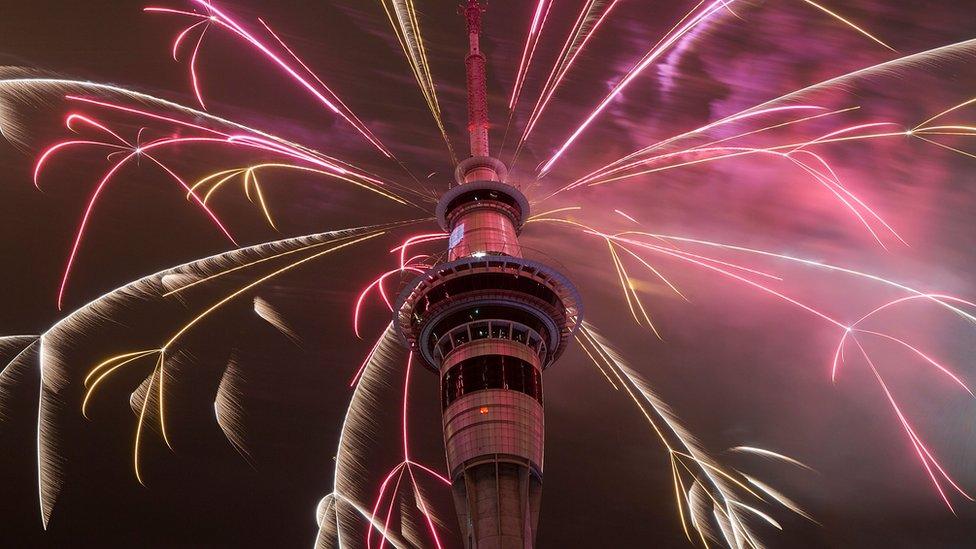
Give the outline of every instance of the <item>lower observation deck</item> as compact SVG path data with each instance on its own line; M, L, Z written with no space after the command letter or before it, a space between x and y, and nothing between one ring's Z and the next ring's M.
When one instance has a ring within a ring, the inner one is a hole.
M514 340L532 348L538 354L543 368L553 363L561 353L581 322L581 299L574 285L563 275L549 266L532 260L502 255L488 255L483 257L469 257L436 266L419 276L402 291L396 304L394 326L401 340L412 350L419 353L428 367L436 372L445 356L455 347L478 338L497 338Z

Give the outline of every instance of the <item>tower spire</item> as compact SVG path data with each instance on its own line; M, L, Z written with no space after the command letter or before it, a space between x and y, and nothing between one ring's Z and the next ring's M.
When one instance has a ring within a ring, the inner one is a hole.
M469 39L469 52L465 60L466 66L468 101L469 133L471 155L477 157L490 157L488 134L487 88L486 81L486 60L480 49L480 39L482 16L485 10L479 0L468 0L467 4L460 7L465 18Z

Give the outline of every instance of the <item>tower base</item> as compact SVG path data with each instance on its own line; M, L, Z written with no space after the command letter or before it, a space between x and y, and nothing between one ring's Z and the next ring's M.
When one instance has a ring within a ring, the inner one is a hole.
M527 466L509 461L491 460L466 468L455 478L452 491L464 542L466 549L530 549L534 547L541 499L541 481Z

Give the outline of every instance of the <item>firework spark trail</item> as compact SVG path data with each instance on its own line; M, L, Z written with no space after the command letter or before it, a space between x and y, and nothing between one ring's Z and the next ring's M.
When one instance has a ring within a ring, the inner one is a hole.
M205 23L194 44L189 61L189 69L192 89L195 97L199 105L205 110L207 108L205 103L198 73L197 65L199 57L199 53L202 46L205 36L211 25L212 20L208 18L203 22ZM176 60L176 54L180 39L183 35L182 33L174 42L173 50L174 54L174 60ZM185 30L191 30L195 24Z
M387 327L371 351L353 388L353 392L340 433L333 477L335 494L339 494L349 502L370 500L374 502L372 513L362 505L357 504L357 512L368 524L367 537L372 540L373 531L381 537L381 543L388 541L399 547L406 546L395 537L386 521L377 520L379 506L367 487L365 480L369 475L363 463L366 450L375 441L373 416L383 397L380 392L386 387L387 381L398 374L396 367L403 352L396 341L391 323ZM404 458L381 483L379 497L385 499L386 486L392 476L404 470L410 478L407 485L412 485L418 500L418 509L428 526L431 537L439 548L441 543L435 527L436 520L430 508L423 501L414 469L440 484L451 485L449 480L429 467L412 460L410 456L407 426L407 408L411 360L408 356L402 395L401 435ZM323 530L334 527L335 534L328 537L337 540L340 546L345 546L344 538L352 537L347 531L356 529L354 524L343 522L341 508L331 524L319 524ZM395 493L390 502L391 507L395 502Z
M601 185L667 170L721 160L759 154L768 154L787 160L809 175L818 183L825 188L848 210L853 214L882 248L887 249L886 245L866 216L871 217L888 232L904 244L908 244L884 218L848 189L842 183L836 173L823 157L804 149L804 147L843 140L862 139L872 139L881 137L904 136L904 131L895 133L873 134L843 137L821 138L805 142L765 148L743 147L710 147L702 146L658 155L639 161L641 165L700 153L720 153L714 155L648 168L635 172L588 182L590 186ZM821 171L796 158L795 154L804 154L812 156L827 172ZM847 132L874 125L861 125L831 133ZM552 193L548 198L565 189Z
M629 84L673 45L677 41L697 25L722 8L726 3L730 3L735 0L717 0L709 4L705 9L697 11L705 2L702 0L677 23L634 67L630 69L618 83L614 85L611 91L584 120L570 136L542 166L539 170L539 177L546 175L557 161L563 154L583 132Z
M654 151L681 140L697 135L715 127L735 122L742 119L783 110L804 109L822 109L822 107L808 105L778 107L730 116L696 129L672 137L643 148L589 173L568 184L544 197L540 202L547 200L561 193L612 175L632 169L653 161L655 157L631 160L640 156ZM688 153L722 143L786 126L854 110L859 107L851 107L816 115L794 119L785 122L764 127L713 141L685 150Z
M950 502L943 492L939 479L932 471L931 467L935 467L946 481L961 494L968 499L972 499L944 470L928 449L923 445L918 437L899 409L897 404L877 370L864 351L856 337L852 338L864 354L891 404L896 411L907 432L918 450L922 463L935 487L950 510L954 511ZM799 307L843 329L845 337L852 329L829 316L782 293L724 270L695 260L685 259L687 261L745 283L767 293L771 294L789 303ZM934 365L947 374L967 391L972 396L972 392L956 375L929 359ZM673 252L657 246L645 244L639 247L656 251L677 258L682 258ZM927 359L929 358L910 345L881 333L882 337L890 338L905 345Z
M836 193L835 189L840 191L864 210L907 247L907 241L876 212L844 186L836 172L824 158L820 155L804 149L797 149L787 154L788 158L799 166L805 171L815 177L832 191L838 199L861 219L865 226L870 226L864 220L859 211L844 198ZM812 158L824 168L829 177L822 172L808 166L793 157L798 153L806 155Z
M226 183L239 177L246 197L252 202L251 189L253 189L259 207L272 228L276 228L269 209L264 198L257 176L257 171L271 169L288 170L327 176L344 181L377 194L402 205L418 206L406 199L372 184L362 182L333 171L327 171L293 164L264 162L241 168L235 168L219 171L208 175L198 180L191 186L187 198L195 196L192 192L216 180L203 196L203 203L207 203L214 193Z
M267 299L258 296L253 299L255 314L270 324L294 343L300 346L301 339L297 332L276 307L270 303Z
M758 509L735 499L729 499L721 495L721 502L717 501L712 493L700 494L701 486L702 486L696 473L689 469L689 464L702 470L698 473L710 478L712 473L721 474L714 471L715 467L699 460L694 449L688 448L686 453L679 451L673 451L663 436L662 438L670 453L672 472L674 477L676 497L678 502L678 508L682 524L687 536L688 530L682 504L682 497L687 501L691 519L692 526L696 528L702 536L702 540L707 545L705 541L705 534L701 529L701 515L693 509L700 507L692 503L693 494L697 494L694 498L699 500L707 497L711 499L714 505L713 513L720 529L726 541L737 546L758 546L754 536L746 526L740 511L750 514L763 520L774 526L779 527L778 523L771 517ZM404 381L403 404L403 431L404 457L405 461L401 464L399 473L390 503L384 522L377 522L376 508L371 515L363 506L353 499L339 492L338 483L339 460L337 455L337 470L336 491L327 497L328 501L325 506L324 510L320 509L320 527L323 521L321 517L334 517L336 532L341 545L342 527L340 523L343 519L339 509L340 505L349 507L369 522L370 527L367 531L371 534L374 528L382 532L381 546L386 542L396 492L399 487L401 479L405 479L404 471L408 472L412 481L417 504L431 529L431 533L437 546L440 547L440 542L437 537L437 533L434 527L431 515L427 513L426 505L424 504L422 495L414 477L407 447L407 394L409 385L410 365L412 356L407 359L407 373ZM613 235L609 235L594 230L590 234L604 238L607 243L623 287L626 283L624 291L630 306L630 295L634 297L647 322L650 324L650 320L626 271L621 257L617 253L617 249L625 251L657 276L677 293L681 295L673 285L648 263L626 246L634 246L665 255L671 258L694 264L731 277L741 282L762 288L764 287L743 276L737 275L730 271L726 271L718 266L720 265L747 271L757 275L763 275L764 273L744 267L724 263L717 259L709 258L680 250L665 248L644 243L638 243L632 239L623 239L620 233ZM884 221L843 187L836 174L823 158L810 151L804 150L803 146L811 146L826 143L844 141L854 139L880 137L878 136L859 136L834 139L830 136L838 134L832 134L800 145L786 153L757 149L753 152L774 152L788 158L834 193L836 197L857 213L856 207L849 203L842 195L846 196L856 202L881 223L887 225ZM942 469L929 450L922 445L913 428L908 424L887 388L884 381L865 351L861 348L862 354L870 366L900 419L911 441L918 452L922 462L946 503L951 508L951 504L942 491L938 480L933 472L933 467L938 470L944 479L966 497L970 497L962 491ZM144 418L148 417L146 412L153 413L148 405L153 404L159 407L159 418L164 440L169 443L166 433L166 428L163 422L163 387L166 376L163 370L163 355L165 346L159 350L157 365L150 376L144 381L133 397L138 393L142 402L141 408L139 412L139 428L141 428ZM649 390L644 382L634 377L633 372L627 370L612 357L610 360L617 363L616 370L608 361L607 366L630 395L659 435L658 427L648 414L642 401L647 400L646 404L652 408L655 414L660 415L663 422L671 427L666 411L662 412L657 407L652 396L649 396ZM854 335L854 333L870 335L886 339L894 343L910 350L943 373L952 378L956 383L965 387L964 383L950 371L907 342L882 333L856 328L857 323L847 326L843 337L850 336L860 348L861 344ZM203 97L199 90L195 72L195 63L197 52L200 48L200 42L211 22L219 18L211 13L211 16L184 29L174 44L173 52L175 57L180 43L188 33L200 25L204 26L191 56L190 68L195 94L202 105ZM227 135L226 142L241 146L252 147L269 152L274 152L295 158L299 158L306 153L300 151L296 153L289 150L282 150L278 139L273 140L280 145L265 143L250 136ZM388 306L390 305L387 293L384 287L384 278L393 273L401 273L418 267L419 263L415 264L415 260L419 261L418 256L406 258L408 243L404 243L401 247L392 249L391 252L400 251L400 268L389 271L386 275L381 275L371 287L376 287L378 292ZM245 193L250 200L252 189L261 207L272 226L274 225L261 193L260 187L253 172L248 168L236 175L243 175L243 184ZM371 364L373 360L382 358L382 344L386 334L384 334L370 352L361 369L357 374L357 379L353 379L358 393L361 384L368 382L366 378L372 378ZM954 130L960 131L962 135L974 135L970 128L959 126L928 126L924 123L915 130L909 130L908 134L915 131L929 135L943 135ZM919 294L905 299L923 299L935 302L954 311L959 312L956 306L948 304L953 301L956 305L965 304L972 307L972 303L956 298L935 294ZM293 58L307 72L320 84L322 88L328 89L312 72L274 33L263 21L259 19L266 29ZM838 19L881 44L887 46L853 23L844 19L835 13L824 7L809 0L804 1ZM121 364L109 365L120 367L125 364L150 356L158 350L149 350L127 354L121 357ZM804 308L809 312L818 313L815 310L789 298L783 294L773 291L774 295L793 304ZM610 356L611 352L605 349L600 350L601 342L591 343L594 348L594 353L599 357ZM200 203L205 207L208 198L227 180L225 179L212 187ZM686 489L683 481L681 469L687 470L693 480L690 488ZM811 164L792 158L793 154L804 155L804 160L813 159L819 166ZM195 138L184 141L173 141L169 143L218 141L214 139L200 139ZM112 153L110 157L120 153L125 155L133 146L127 147L119 146L118 150ZM419 238L412 244L417 244L437 239L430 235L426 235L427 238ZM770 493L746 476L745 480L765 493ZM316 255L312 255L290 265L286 269L296 266L304 261L312 259ZM203 0L196 0L197 3L209 8L211 7L210 2ZM918 138L952 150L956 149L920 137ZM64 147L87 144L79 141L69 144L65 142ZM160 166L178 180L182 182L175 174L160 164ZM133 152L142 153L142 147L136 145ZM184 12L184 14L199 17L203 15L191 12ZM2 118L4 112L0 111L0 129L3 129ZM151 396L158 393L158 399L150 403ZM442 480L447 481L428 469L427 472ZM133 156L129 154L120 162L125 163ZM39 439L40 441L41 417L39 406ZM138 444L139 431L137 431L137 439L135 451L138 452L139 442ZM230 29L240 36L243 29L237 28L241 30ZM723 8L729 9L728 2L721 2ZM832 320L825 315L817 313L822 319ZM290 165L280 165L289 166L296 169L306 169L302 167ZM886 308L895 304L893 302L879 308ZM334 170L337 165L331 164L328 169ZM343 435L345 435L346 422L344 420L343 429ZM138 474L138 457L136 457L137 476ZM176 14L176 10L159 10L163 11L170 11ZM442 238L447 235L436 235L437 238ZM643 396L639 397L635 396L635 391ZM736 485L748 490L748 486ZM42 400L45 391L42 386ZM756 493L750 491L754 496L759 497ZM340 438L340 451L342 448L342 443ZM0 87L5 83L0 80ZM635 320L640 321L635 313ZM347 108L339 102L340 107ZM780 498L773 496L778 502ZM626 293L629 286L630 294ZM213 309L209 309L204 314L208 313ZM601 367L601 372L607 374ZM421 465L416 468L424 469ZM159 142L152 142L153 146ZM834 270L846 271L838 268ZM727 147L726 151L733 150ZM194 319L191 325L198 320ZM840 346L843 347L843 338ZM367 539L367 548L370 543ZM308 170L315 172L314 168ZM704 2L695 7L700 7ZM899 135L897 134L884 134L888 135ZM192 196L192 188L189 192ZM842 325L834 321L838 326ZM179 331L175 337L179 337ZM630 311L634 312L633 306ZM595 356L590 354L591 359ZM652 236L657 239L661 237ZM183 285L180 289L187 287ZM208 280L214 277L207 277ZM89 376L95 373L94 370ZM222 24L227 27L227 23ZM629 217L621 212L625 217ZM629 383L625 382L625 377ZM39 450L39 460L41 459ZM191 328L188 324L187 329ZM188 186L183 184L184 188ZM367 236L362 238L371 238ZM369 286L366 291L369 292ZM692 461L683 461L687 459ZM729 478L724 480L733 480ZM103 143L100 145L108 145Z
M969 313L950 303L951 300L965 305L970 302L954 297L927 293L900 283L875 275L822 262L746 247L680 236L638 231L630 231L614 234L607 234L585 224L562 218L539 218L533 218L533 222L546 222L568 225L589 234L602 238L609 238L618 242L644 247L653 245L621 236L628 234L643 236L655 239L701 245L715 248L767 257L788 262L797 263L804 266L822 269L881 284L912 294L916 298L923 298L955 314L971 323L976 325L976 314ZM682 252L673 248L661 248L669 252ZM709 258L701 258L708 261L717 261ZM842 325L846 330L847 325Z
M642 72L678 41L722 8L729 8L734 0L719 0L710 4L703 10L697 11L706 1L702 0L677 23L624 77L584 120L580 125L539 170L539 177L546 175L561 156L605 108ZM835 19L840 21L882 45L891 49L889 46L855 24L833 12L809 0L803 0L817 7ZM760 109L794 94L798 94L825 85L832 81L826 81L751 108L746 111ZM902 58L861 70L868 71L874 68L906 59ZM845 78L853 73L838 78Z
M408 238L400 245L390 250L391 253L398 251L400 252L400 259L399 264L401 269L405 268L407 264L407 252L410 247L421 244L447 238L450 236L446 233L425 233L412 236Z
M416 206L397 196L378 189L374 185L358 181L346 176L351 174L344 168L330 161L287 144L278 139L270 140L252 135L233 135L190 123L182 123L178 120L130 108L92 100L84 100L98 105L167 120L179 124L201 129L219 137L186 137L161 139L145 144L132 144L100 122L80 114L71 114L66 121L68 128L73 130L72 121L81 121L110 135L119 141L117 145L122 152L131 151L109 169L98 182L89 200L76 233L59 288L57 302L60 310L69 277L93 210L101 194L117 173L132 159L144 156L150 159L175 180L188 192L188 198L198 203L232 242L233 238L215 215L206 205L206 200L213 192L208 193L204 200L200 200L190 187L175 173L148 152L159 147L188 143L225 143L283 155L321 167L328 171L299 167L294 168L335 177L373 191L400 203ZM59 152L67 146L88 143L80 140L71 140L58 143L46 150L40 156L34 170L35 184L42 168L54 153ZM245 184L254 176L254 185L261 209L270 224L274 228L274 222L268 209L253 169L245 170ZM362 173L355 173L357 177L374 184L383 183ZM290 165L265 163L257 167L291 167ZM113 147L117 144L104 144Z
M871 40L893 52L896 52L896 50L863 28L826 7L811 0L801 0L804 2L824 12L832 18L841 22Z
M563 47L541 91L540 96L533 107L525 128L516 146L512 164L514 164L523 146L528 139L556 91L586 45L620 0L612 0L606 8L597 16L598 11L605 4L599 0L588 0L581 10L580 14Z
M72 365L63 352L63 348L89 335L91 330L132 304L159 298L167 286L166 277L183 277L190 273L195 277L210 277L226 269L233 269L242 262L277 254L294 249L298 249L346 235L352 236L373 229L389 229L398 225L368 226L308 235L265 243L218 254L163 270L119 287L96 298L57 322L42 334L39 341L14 360L11 367L22 360L31 360L26 351L36 349L33 357L39 366L34 368L41 374L36 426L37 444L38 501L42 525L47 528L64 480L63 459L60 453L61 441L57 417L64 409L63 392L71 383Z
M935 62L976 56L976 38L974 38L923 51L855 70L784 94L739 112L739 114L768 107L777 103L798 100L810 93L847 85L849 81L864 77L891 74L897 71L916 67L923 68L930 68Z
M325 250L317 252L289 264L251 282L222 298L200 313L172 334L160 348L113 356L92 368L86 381L86 390L81 411L87 416L87 405L102 382L114 372L135 361L153 355L157 357L156 364L153 368L148 390L142 404L136 427L133 461L134 471L138 481L144 484L141 472L139 455L140 443L149 397L155 380L158 375L158 402L156 412L164 439L166 438L165 413L163 402L163 380L166 374L165 370L166 354L180 338L212 313L242 294L267 281L294 268L339 250L382 235L386 231L376 231L359 237L355 237Z
M0 423L7 421L9 409L8 400L16 394L16 388L32 370L32 364L30 364L30 355L36 353L41 335L11 335L9 336L0 336L0 355L7 361L0 370Z
M882 388L888 401L907 434L930 478L944 503L954 515L955 511L938 478L933 470L934 466L945 481L963 496L973 502L973 498L960 488L957 484L943 469L915 432L914 428L908 421L895 400L882 376L866 351L856 337L851 337Z
M419 484L413 471L413 467L417 467L422 472L448 486L452 483L446 478L427 467L413 462L410 457L408 429L409 418L408 413L409 382L413 360L413 352L407 356L402 397L402 412L401 416L403 461L391 469L381 483L372 511L370 523L375 525L377 514L386 496L387 486L396 474L397 479L390 493L390 501L383 524L379 548L383 548L388 538L390 519L399 489L405 473L410 478L406 485L419 496ZM432 516L423 502L422 496L417 498L420 510L427 523L431 537L438 548L442 547ZM366 548L372 547L372 536L374 528L368 528L366 536Z
M159 160L147 153L148 146L144 147L140 144L134 145L96 121L77 114L71 114L66 121L67 128L72 129L71 122L75 120L81 120L104 131L120 141L120 151L126 152L125 156L109 168L101 177L85 208L75 235L60 284L57 297L57 304L59 311L62 307L69 276L95 205L102 192L115 175L132 159L144 156L160 167L166 174L175 179L182 188L189 193L188 197L198 204L231 242L238 245L216 214L201 200L196 196L185 182ZM53 154L60 151L68 144L78 144L77 140L56 143L41 154L34 169L35 186L38 186L38 178L43 167ZM101 143L112 148L115 144Z
M153 156L148 154L148 150L163 145L190 142L209 141L205 139L161 140L145 146L133 145L103 125L85 116L75 114L68 116L67 123L72 130L71 121L82 121L109 134L118 140L120 144L99 144L122 151L133 151L118 162L103 176L90 199L76 234L58 292L58 307L62 306L67 282L92 211L101 193L113 177L128 161L145 156L157 165L188 192L188 197L200 205L230 240L234 242L233 238L215 214L193 193L188 185L174 172ZM111 108L200 129L216 135L225 136L228 143L237 143L275 153L287 155L312 164L327 168L333 172L327 174L373 191L399 202L414 205L404 199L378 189L371 185L343 176L349 171L329 160L323 160L321 155L307 152L292 146L283 140L272 136L270 141L249 136L236 136L169 117L110 103L72 96L67 97L103 107ZM100 143L86 140L71 140L55 144L41 154L35 167L35 186L41 170L53 154L69 146ZM274 223L259 187L255 187L261 208L272 227ZM374 184L383 185L382 181L361 172L356 172L355 176ZM221 119L216 119L222 122L231 122ZM253 170L246 174L253 175ZM268 135L256 131L260 135ZM295 168L313 171L305 168ZM260 167L272 166L267 164Z
M945 305L951 303L976 309L976 303L971 302L954 296L941 294L923 294L919 293L890 301L879 306L850 324L849 329L842 335L835 353L831 369L831 381L836 380L845 344L848 336L852 336L856 333L864 333L874 335L894 342L907 349L946 375L976 399L976 394L954 373L915 347L901 339L886 334L858 328L863 322L887 309L907 302L921 299ZM949 306L951 311L956 312L957 308Z
M832 377L836 372L838 356L848 336L860 345L853 333L861 332L880 337L906 348L948 377L973 396L973 391L954 373L909 343L887 334L856 328L856 324L887 308L910 299L923 299L937 304L976 323L976 317L960 309L950 302L971 306L975 304L965 300L939 294L926 294L895 282L889 281L873 275L816 262L745 248L691 239L661 235L652 235L655 237L710 245L726 249L751 252L767 256L793 261L805 265L816 266L878 282L910 292L914 295L887 303L870 312L853 324L841 322L833 317L784 293L728 270L707 260L691 257L684 252L617 235L611 235L575 222L555 218L539 220L566 223L588 234L626 246L630 245L693 265L751 287L801 309L825 321L841 330L841 337L831 370ZM972 499L943 468L939 462L921 442L904 416L880 375L876 373L877 380L895 409L920 457L921 462L934 486L951 511L952 507L942 489L941 478L966 498Z
M738 446L729 449L729 452L736 453L743 453L759 455L765 457L786 462L801 468L811 471L813 471L813 469L807 465L789 456L776 452L767 449L747 446Z
M280 68L293 80L310 93L320 102L355 128L367 141L388 158L395 158L391 151L377 138L355 114L344 105L338 95L322 82L321 78L310 70L305 63L298 60L301 69L297 69L268 46L249 32L234 19L217 8L207 0L191 0L205 9L210 15L158 7L148 7L143 10L147 12L166 13L194 17L209 21L240 37L259 51L274 64ZM310 82L301 72L307 73L316 83ZM287 54L294 59L298 59L290 49ZM279 40L275 34L275 41Z
M905 132L860 135L849 137L836 137L857 130L891 124L887 123L862 124L836 130L817 138L802 143L764 148L738 147L717 147L709 146L745 135L750 135L766 129L780 127L793 122L809 120L824 115L817 115L749 132L691 148L641 159L593 173L551 194L546 198L583 184L596 185L632 178L669 169L751 154L774 154L788 160L808 174L833 194L840 203L855 215L881 247L888 249L865 215L871 217L893 236L906 245L908 244L887 221L861 199L845 187L836 172L822 156L805 149L810 146L844 140L904 136ZM656 161L703 152L727 152L725 154L666 165L611 177L607 176ZM799 153L811 157L827 171L821 171L796 158ZM700 128L667 141L675 140L700 131ZM707 129L725 120L703 127ZM760 115L769 111L755 111ZM644 150L657 148L657 144ZM784 154L779 150L788 150Z
M394 274L399 274L405 271L411 271L418 274L423 274L425 268L430 267L427 265L411 265L409 264L386 272L376 278L361 291L356 301L353 314L353 322L354 332L357 337L362 338L359 328L361 314L361 310L363 303L373 288L377 288L380 295L388 308L393 312L393 306L383 284L388 277Z
M457 164L458 160L453 146L445 128L437 95L437 91L430 68L419 21L413 0L379 0L384 10L427 104L450 155L452 164Z
M611 240L607 239L608 246L619 280L627 301L628 306L636 322L640 325L642 321L638 317L631 300L631 295L634 302L640 311L649 328L659 340L664 340L648 314L639 296L631 278L627 272L615 249L615 243Z
M538 0L527 36L515 78L508 106L510 111L514 111L517 105L525 79L532 62L536 48L548 18L549 12L553 4L553 0Z
M390 312L394 311L393 303L389 298L383 282L390 276L397 274L402 274L408 271L421 274L432 266L422 261L430 257L425 254L421 254L406 258L406 250L412 245L439 240L448 236L442 233L428 233L415 235L405 238L402 244L389 250L390 253L400 252L399 267L380 274L363 289L358 296L353 309L353 331L356 336L361 339L360 322L363 303L372 290L376 288L386 306ZM381 334L363 361L350 382L350 387L355 386L383 340L383 335Z
M262 144L242 140L232 141L233 137L226 139L196 137L186 138L164 138L145 144L132 145L120 137L124 145L130 147L123 158L111 165L98 181L88 201L76 232L59 288L57 302L59 309L61 308L69 277L94 209L102 193L117 174L130 160L144 156L160 166L169 175L175 178L182 188L188 193L188 197L199 203L216 222L226 235L233 241L233 239L215 216L184 181L148 152L160 147L181 143L196 142L212 142L233 144L265 150L277 151ZM41 160L48 160L51 155L41 154ZM114 132L107 130L112 135L118 137ZM73 115L69 120L80 117ZM325 163L326 167L336 168ZM39 167L34 170L37 173Z
M908 244L887 221L863 201L844 186L835 171L823 157L805 149L812 146L842 142L898 137L918 137L912 130L852 135L842 135L860 130L893 124L891 123L872 123L857 125L836 130L815 139L794 143L763 148L747 147L719 147L699 146L645 158L627 165L628 168L692 154L709 153L723 153L705 157L672 163L596 180L584 179L589 186L600 185L667 170L720 160L756 154L772 154L787 159L813 177L826 188L848 209L853 212L881 246L886 247L869 222L862 214L861 210L881 225L906 246ZM827 171L823 172L795 158L797 154L809 155ZM583 183L576 182L551 194L546 198ZM967 155L964 151L955 150L955 152Z
M220 378L214 399L214 411L215 421L232 447L236 450L249 465L254 466L254 461L246 441L244 387L246 380L243 369L233 356L228 362Z
M80 80L37 76L35 72L18 67L0 67L0 134L15 145L21 146L25 144L27 129L15 116L14 112L2 99L8 98L26 103L37 103L47 93L59 94L67 99L156 120L160 120L222 136L229 137L229 133L131 106L74 95L73 91L82 90L120 96L167 110L177 112L263 138L294 152L295 156L306 156L316 159L314 163L327 162L338 166L378 185L397 186L395 182L381 181L379 177L347 162L275 135L229 119L151 95L108 84ZM431 197L408 186L399 185L401 191L411 193L430 202Z
M247 132L247 139L261 143L282 153L297 158L303 159L313 164L329 167L339 173L347 173L375 185L385 187L396 187L400 191L412 193L422 198L430 199L412 187L384 180L378 176L350 163L268 133L202 112L184 108L190 114L209 117L212 121ZM236 136L234 134L156 113L128 106L79 96L67 95L66 99L151 119L167 122L180 126L194 129L229 139ZM237 136L239 140L244 138Z
M671 410L625 362L622 358L588 323L584 323L576 339L595 366L602 372L609 370L617 379L668 453L675 489L675 503L684 532L690 541L689 522L684 510L687 502L691 528L695 529L707 548L706 537L711 535L710 529L683 487L685 474L698 486L709 486L703 492L712 502L714 512L734 524L734 534L725 536L725 541L733 548L759 547L754 535L744 524L738 511L745 510L753 514L758 513L774 525L775 521L754 507L743 503L735 492L740 489L747 495L763 501L762 496L745 484L747 478L737 479L734 471L724 469L707 454L693 435L686 430Z
M710 130L751 118L777 112L799 110L813 110L818 111L827 110L823 107L814 105L793 105L789 106L774 107L742 113L723 118L700 127L671 137L642 148L597 169L578 179L560 190L568 190L601 178L641 165L643 161L629 161L647 154L684 139L704 134ZM766 130L781 127L777 125L708 143L701 146L709 146ZM826 114L838 114L846 110L839 110L832 113L823 113L809 117L798 118L793 123L811 120Z
M782 150L790 150L810 145L810 142L798 142L764 148L758 147L697 147L659 155L643 160L642 164L650 163L659 160L697 153L727 151L735 151L728 154L698 159L671 164L614 177L589 182L588 185L592 186L599 185L681 167L730 158L755 154L762 154L773 153L783 156ZM908 136L904 130L896 132L870 133L861 135L841 137L817 141L816 145L853 141Z

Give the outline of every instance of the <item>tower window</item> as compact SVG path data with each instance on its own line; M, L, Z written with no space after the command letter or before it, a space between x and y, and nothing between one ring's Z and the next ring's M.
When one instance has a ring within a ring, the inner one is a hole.
M453 366L442 378L442 406L445 408L460 397L474 392L491 389L503 389L517 391L530 396L542 403L542 380L540 371L527 361L505 355L485 355L466 359Z

